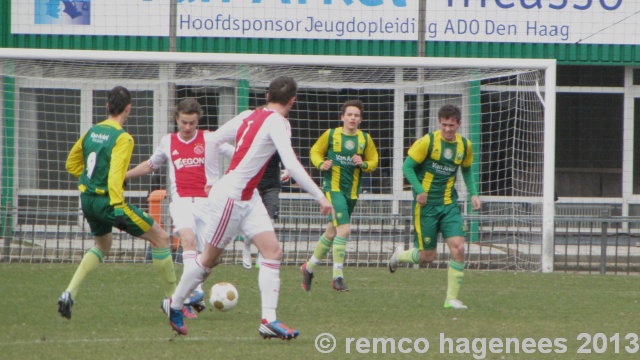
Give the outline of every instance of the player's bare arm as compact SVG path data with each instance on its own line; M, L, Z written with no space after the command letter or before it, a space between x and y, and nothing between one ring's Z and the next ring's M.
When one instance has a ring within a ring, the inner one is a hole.
M326 197L324 197L319 200L318 201L319 204L321 209L321 213L324 215L327 215L331 213L333 209L333 207Z
M476 195L472 196L471 198L473 209L474 210L480 210L481 206L481 202L478 196Z
M125 179L128 179L138 177L152 173L154 170L150 165L149 167L148 161L143 161L134 168L126 172Z

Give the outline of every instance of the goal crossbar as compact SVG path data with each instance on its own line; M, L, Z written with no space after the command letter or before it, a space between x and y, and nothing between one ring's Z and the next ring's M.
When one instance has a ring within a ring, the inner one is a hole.
M19 225L22 212L34 229L47 228L33 219L24 206L37 201L38 212L53 206L43 201L48 190L41 187L49 180L26 179L39 176L11 158L29 154L28 149L34 143L28 134L47 123L35 116L33 125L25 121L14 134L8 127L19 114L42 112L43 116L55 111L56 103L41 103L49 96L56 97L63 88L73 88L71 97L77 97L80 111L80 129L86 129L97 115L91 100L114 85L124 85L140 92L151 91L150 119L166 117L176 100L184 96L206 97L215 94L219 119L233 115L242 105L236 101L246 101L245 108L263 100L261 93L275 75L290 75L297 80L306 98L314 99L299 112L308 112L308 136L300 139L301 144L311 143L318 135L314 126L330 127L336 124L314 125L313 121L324 116L326 105L334 109L346 98L355 96L368 99L386 128L380 128L377 133L386 157L386 180L372 179L372 192L363 195L359 204L370 212L361 214L374 229L384 228L384 223L371 220L371 214L384 218L383 208L391 216L402 215L410 194L402 178L401 165L409 142L407 136L418 137L433 124L434 107L448 101L461 103L470 123L465 134L491 147L500 143L501 165L509 167L491 174L491 153L478 152L480 179L487 178L482 184L490 211L502 212L510 209L514 224L495 226L502 229L522 228L522 215L514 204L525 203L531 208L540 209L539 224L540 241L533 241L540 249L538 271L553 272L556 60L551 59L388 57L202 53L56 50L2 48L0 52L0 79L4 84L0 108L4 109L2 147L3 174L15 174L10 182L5 175L2 181L2 201L3 232L7 233L7 223ZM171 121L151 120L149 147L156 144L160 135L171 130ZM305 198L294 191L282 194L283 203L294 215ZM500 135L487 134L480 127L481 122L487 126L499 128L499 122L508 121L511 126ZM70 185L56 190L59 197L54 203L73 202L67 194L74 188ZM508 239L512 235L495 233L495 238ZM493 179L506 171L510 179ZM536 120L539 115L541 128L531 129ZM288 229L292 224L278 224L277 229ZM512 189L504 193L499 189L504 184ZM187 96L171 92L176 86ZM492 109L509 106L508 110L496 112ZM69 145L61 145L58 151L64 153ZM488 214L489 222L495 221L495 214ZM71 119L78 115L69 113L63 117ZM63 163L58 170L63 178ZM377 255L382 259L388 249ZM77 208L60 211L73 213ZM543 75L527 76L536 71ZM504 201L505 193L512 201ZM519 242L523 235L514 235ZM422 115L428 111L430 119ZM35 185L25 188L27 182Z

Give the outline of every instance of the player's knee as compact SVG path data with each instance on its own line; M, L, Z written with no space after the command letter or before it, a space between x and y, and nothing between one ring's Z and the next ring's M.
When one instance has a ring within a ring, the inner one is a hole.
M197 246L196 245L196 239L191 237L184 237L180 239L183 249L183 251L190 250L195 250Z
M281 247L280 247L278 243L277 246L271 246L259 248L260 253L263 258L269 260L281 260L283 256L283 252Z
M102 254L107 254L110 252L111 248L111 244L96 244L96 248L97 247L104 253Z
M434 251L421 251L419 257L421 263L425 265L430 263L434 261L436 259L437 255L438 254Z
M147 233L143 234L142 238L149 241L154 247L163 248L167 248L170 244L170 236L155 223Z
M222 259L222 254L219 255L221 256L219 256L213 260L212 265L211 264L210 268L213 268L217 266L221 263Z
M464 250L457 252L452 252L451 255L451 259L458 262L464 262L464 256L465 258Z
M212 247L206 246L203 252L199 253L197 258L201 265L206 268L212 268L218 265L221 261L222 256L224 251L218 251Z
M337 232L335 231L331 231L327 230L326 232L325 230L324 236L328 241L332 242L335 238L337 234Z
M465 251L464 242L461 242L451 247L451 254L453 258L457 261L459 261L464 258Z
M275 260L282 260L283 256L283 252L281 247L278 246L272 253L272 259Z
M339 236L343 238L348 238L350 234L350 226L349 224L345 224L338 227L336 232L336 236Z

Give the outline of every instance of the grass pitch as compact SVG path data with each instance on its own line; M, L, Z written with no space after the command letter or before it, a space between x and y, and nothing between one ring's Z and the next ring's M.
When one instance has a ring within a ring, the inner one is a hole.
M470 308L462 311L442 309L446 288L446 270L400 268L395 274L389 274L386 268L345 268L345 274L351 292L339 293L331 290L331 267L320 267L316 272L312 292L306 294L300 287L301 276L298 267L283 267L278 317L286 324L300 330L301 335L293 341L263 340L258 334L260 315L260 296L257 283L258 269L246 270L239 266L219 266L206 282L207 290L217 281L232 282L239 290L239 304L231 311L223 313L208 309L196 319L186 319L189 336L175 336L159 308L162 292L151 264L104 264L87 278L77 297L70 322L57 314L57 299L74 273L78 264L0 264L0 359L247 359L348 359L353 358L460 359L637 359L640 355L640 289L638 276L626 276L467 271L460 297ZM323 354L334 344L319 335L330 333L337 340L331 354Z

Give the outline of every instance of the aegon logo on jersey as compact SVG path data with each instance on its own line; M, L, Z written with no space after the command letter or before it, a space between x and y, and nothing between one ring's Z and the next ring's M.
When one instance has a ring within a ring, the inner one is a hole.
M204 164L204 158L202 157L198 157L194 158L184 158L186 159L179 158L173 161L176 168L177 169L181 169L184 167L190 167L199 166L203 164Z

